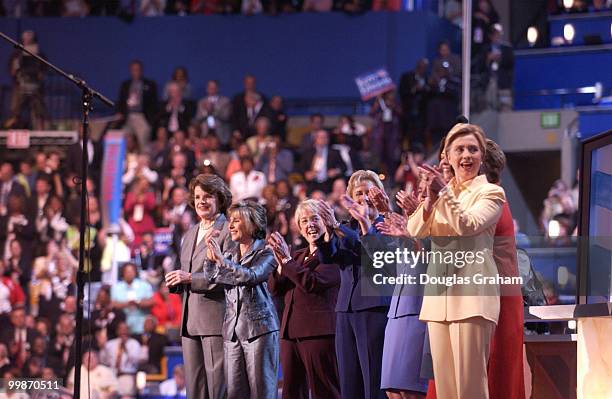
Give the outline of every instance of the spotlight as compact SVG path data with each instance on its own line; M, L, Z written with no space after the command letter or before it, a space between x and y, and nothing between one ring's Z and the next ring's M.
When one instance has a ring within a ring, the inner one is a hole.
M136 385L138 390L141 391L146 387L146 373L143 371L139 371L136 375Z
M538 31L536 27L532 26L528 28L527 33L527 39L529 43L530 46L533 47L537 41L538 37ZM611 31L612 33L612 29L611 27Z
M572 24L567 23L564 26L563 32L564 38L566 42L571 44L575 36L575 30Z
M563 5L566 10L568 10L572 8L574 4L574 1L572 0L563 0Z
M551 238L555 238L559 237L560 233L561 226L557 220L550 220L548 224L548 236Z

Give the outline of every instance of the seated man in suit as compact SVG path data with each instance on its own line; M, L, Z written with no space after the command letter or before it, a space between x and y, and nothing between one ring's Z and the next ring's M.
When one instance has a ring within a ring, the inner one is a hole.
M287 149L281 147L281 136L272 136L271 139L262 155L259 159L255 168L260 171L263 172L266 177L267 183L274 183L283 180L287 180L289 176L293 171L294 163L293 153Z
M8 353L11 363L19 367L23 366L29 355L29 352L37 335L36 331L26 326L26 314L24 306L15 306L10 313L10 325L3 329L2 333L0 333L0 342L4 343L8 349Z
M204 136L213 133L218 137L223 145L228 143L231 132L231 128L232 104L228 98L219 94L219 83L215 80L208 80L206 91L207 95L198 102L194 122L200 126Z
M329 147L329 136L327 131L321 129L316 132L314 142L314 147L308 150L303 154L300 171L304 176L307 186L309 192L320 190L324 192L330 192L333 179L345 173L346 167L338 151Z
M189 101L183 98L183 93L179 85L175 82L168 83L168 100L162 104L157 122L159 127L164 127L171 135L178 130L185 132L195 115L195 107L192 101Z
M234 109L234 131L239 133L242 139L245 139L254 135L255 133L255 121L261 116L270 117L270 110L263 97L256 92L248 91L244 93L244 105Z
M25 196L26 192L22 185L19 184L14 178L14 170L12 164L8 162L5 162L0 165L0 216L6 214L8 203L8 198L11 194L15 194Z

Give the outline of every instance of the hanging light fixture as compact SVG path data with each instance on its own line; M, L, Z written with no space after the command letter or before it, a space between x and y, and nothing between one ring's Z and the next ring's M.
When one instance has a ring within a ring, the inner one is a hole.
M573 25L569 23L568 23L564 25L563 31L563 35L566 42L571 44L575 36L575 30Z
M527 33L527 39L529 43L530 47L532 47L536 44L538 37L538 31L536 27L532 26L528 28Z

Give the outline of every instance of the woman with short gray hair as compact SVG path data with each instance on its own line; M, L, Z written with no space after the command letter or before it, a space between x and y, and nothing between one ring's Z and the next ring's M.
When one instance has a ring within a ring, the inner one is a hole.
M340 282L340 272L337 264L327 264L319 261L316 242L330 226L326 226L320 214L319 201L308 199L301 202L296 208L295 220L300 233L309 244L306 248L292 251L279 232L273 232L268 241L275 255L279 267L270 275L268 282L272 294L282 298L284 302L280 335L280 358L283 374L282 399L341 399L337 362L335 350L335 329L336 321L335 308Z
M207 243L209 261L206 267L206 272L211 283L225 284L226 308L223 330L225 361L225 377L228 390L228 399L237 399L252 398L264 399L277 397L277 377L279 350L279 325L275 307L267 288L268 277L277 266L273 252L265 246L265 239L267 222L265 208L250 199L233 204L228 211L230 217L229 230L231 238L238 245L223 254L215 237L209 237Z

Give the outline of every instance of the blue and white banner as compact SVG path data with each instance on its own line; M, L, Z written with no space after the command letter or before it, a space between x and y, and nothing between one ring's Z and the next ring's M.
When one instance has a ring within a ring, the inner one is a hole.
M119 130L112 130L106 133L104 151L104 160L102 168L102 185L101 190L102 204L101 202L104 218L104 225L109 226L118 224L121 213L122 199L122 177L124 169L124 164L126 148L126 143L123 131Z
M167 227L163 227L155 229L154 238L154 250L155 254L160 255L167 255L171 245L172 245L173 232L171 228Z
M375 71L363 74L355 78L356 83L362 99L364 102L386 92L392 90L396 87L385 68L380 68Z

